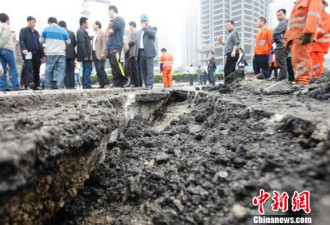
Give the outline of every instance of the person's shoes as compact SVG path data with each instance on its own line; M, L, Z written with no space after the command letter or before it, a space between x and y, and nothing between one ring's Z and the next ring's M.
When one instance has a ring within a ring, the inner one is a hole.
M43 90L41 87L37 87L32 90L34 90L38 91Z
M104 87L106 86L101 85L97 88L102 89L106 88Z
M29 89L33 90L35 86L35 84L34 83L30 83L28 84L29 88Z
M131 86L128 84L124 84L126 85L121 86L121 88L127 88Z
M104 89L109 89L110 87L110 85L106 85L105 84Z
M277 81L281 81L286 79L286 77L284 76L280 77L282 76L278 76L277 79Z
M150 90L154 89L150 86L148 86L143 89L145 90Z
M130 84L128 81L119 87L123 88L127 88L130 87Z
M58 89L57 85L57 81L54 80L52 83L52 89Z
M82 89L93 89L93 87L85 87Z
M271 77L266 80L268 81L274 81L278 79L275 77Z
M258 74L256 78L262 80L263 80L263 76L264 75L260 74L259 75Z

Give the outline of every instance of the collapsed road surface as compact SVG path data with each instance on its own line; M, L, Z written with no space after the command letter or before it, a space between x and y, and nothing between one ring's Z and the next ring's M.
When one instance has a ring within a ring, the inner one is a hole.
M325 85L313 86L308 89L299 87L293 90L269 90L270 83L247 79L230 85L202 90L181 88L168 91L156 91L150 92L123 90L60 93L47 95L35 94L28 96L9 96L0 98L1 117L0 154L0 224L7 224L158 224L253 224L252 215L258 215L257 207L252 204L252 200L263 189L268 192L288 192L291 197L294 191L310 191L313 224L325 225L330 218L330 131L330 101L324 97ZM270 200L265 206L266 214L273 214ZM289 210L286 215L307 216L300 212L296 214Z

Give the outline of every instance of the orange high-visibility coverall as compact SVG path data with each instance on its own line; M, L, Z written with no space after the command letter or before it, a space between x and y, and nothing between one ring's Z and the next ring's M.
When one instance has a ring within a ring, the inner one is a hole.
M303 34L315 34L319 22L322 9L322 0L299 0L295 5L291 14L286 33L284 38L284 42L288 43L291 47L291 57L292 63L295 73L295 77L296 83L305 85L309 84L311 72L311 58L312 44L300 45L300 39ZM316 35L314 35L314 40L316 40Z
M162 71L164 85L165 89L167 87L172 87L172 74L171 74L173 66L173 59L172 55L166 52L162 54L160 59L160 63L163 64Z
M328 53L330 45L330 14L329 14L324 11L323 10L321 17L321 19L319 25L317 29L317 38L315 42L312 47L311 57L312 59L312 66L311 79L320 77L324 71L325 69L324 64L325 58L324 60L324 55Z
M272 30L269 28L267 27L262 30L258 30L256 36L256 45L254 55L269 55L273 42L272 38L273 40Z

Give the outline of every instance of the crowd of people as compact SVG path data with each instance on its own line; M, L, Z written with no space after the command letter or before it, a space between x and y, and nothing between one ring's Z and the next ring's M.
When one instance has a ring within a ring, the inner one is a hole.
M258 31L256 35L255 46L253 61L253 70L258 79L271 80L275 79L279 81L287 79L298 84L306 85L321 77L325 70L324 62L325 60L324 56L328 53L330 40L330 15L326 12L327 2L323 0L308 1L306 0L301 0L296 2L289 20L285 9L278 10L276 14L279 23L274 29L268 28L266 17L260 17L257 22ZM229 33L226 42L219 36L218 42L224 45L226 60L224 68L224 76L226 77L237 69L244 54L243 50L239 48L240 42L239 33L235 29L235 21L227 21L226 28ZM274 70L274 77L271 76Z
M149 25L148 15L144 14L140 18L142 30L137 31L136 21L129 22L130 36L126 48L124 42L125 21L118 13L118 8L112 4L108 9L110 21L107 27L103 32L101 23L97 20L93 25L94 34L91 38L88 33L89 21L85 16L80 18L80 27L76 33L69 30L65 21L58 21L54 16L48 19L49 26L44 29L41 34L35 29L37 20L30 15L27 19L27 27L21 29L18 42L15 32L11 31L9 15L0 13L0 91L12 91L24 89L39 90L43 88L48 89L73 89L80 84L79 72L81 65L82 73L81 85L83 89L92 89L91 75L94 64L100 88L107 88L111 85L105 69L106 60L109 59L112 71L113 87L144 87L149 90L153 89L154 83L154 58L157 54L155 43L157 28ZM164 54L163 67L165 72L172 70L173 59L169 59L168 55ZM44 83L40 81L40 68L42 63L46 63ZM125 66L121 61L122 51L125 56ZM166 80L168 88L172 85L170 78ZM166 77L171 77L169 71Z
M4 13L0 13L0 90L5 91L25 89L41 90L40 71L41 63L46 63L44 83L43 88L48 89L72 89L80 84L79 71L81 62L82 72L82 89L92 89L91 75L94 64L100 88L108 88L110 84L105 68L105 63L108 58L112 69L113 87L144 87L148 90L152 90L154 85L154 59L157 54L155 43L157 28L149 25L148 15L144 14L140 18L142 30L137 31L137 24L133 21L129 23L130 33L126 48L124 35L125 21L119 14L116 6L112 5L108 9L110 21L106 29L102 31L102 24L97 20L93 25L94 34L91 38L88 33L89 25L89 20L85 17L80 18L80 27L76 34L68 29L65 21L58 21L54 16L48 19L49 26L42 31L41 36L35 28L37 20L30 15L27 19L27 27L21 29L18 41L15 32L11 30L9 17ZM257 22L258 31L256 35L253 63L253 69L258 79L281 81L287 79L292 82L305 85L320 77L324 71L324 55L329 51L330 33L330 16L325 10L328 4L325 0L299 0L295 4L289 20L285 9L278 10L276 14L279 24L273 29L267 26L267 21L265 17L260 17ZM226 29L229 34L225 41L219 36L218 42L223 45L226 59L224 73L225 78L238 69L243 69L246 64L244 51L240 46L240 38L239 33L235 28L235 21L229 20L226 24ZM160 59L160 70L163 75L164 88L172 88L172 80L173 58L164 47ZM211 85L215 85L215 73L217 66L213 50L209 55L208 69L199 68L197 72L199 84L206 84L207 79ZM190 85L193 85L195 71L192 64L188 71ZM121 62L122 52L124 53L125 65ZM270 76L274 70L274 77Z

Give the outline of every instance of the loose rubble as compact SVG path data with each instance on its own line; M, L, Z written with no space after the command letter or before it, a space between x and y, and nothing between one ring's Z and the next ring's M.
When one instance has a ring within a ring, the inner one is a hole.
M80 96L76 94L63 95L46 104L39 111L31 110L27 104L38 107L48 98L35 96L24 104L25 98L13 99L6 99L0 102L0 109L4 109L1 124L0 146L7 151L1 151L0 166L0 202L1 224L10 224L21 221L25 224L66 225L72 224L161 225L199 224L204 225L225 225L252 224L251 215L258 215L257 209L252 203L252 199L257 196L260 190L286 192L309 190L311 194L312 213L317 224L327 224L328 218L314 216L319 214L330 215L330 207L326 200L330 197L330 124L328 98L329 83L313 84L307 88L291 86L287 83L261 82L246 77L242 71L237 71L227 78L225 84L213 87L204 87L196 92L177 90L146 93L115 93L111 98L104 92ZM267 213L272 213L270 203L265 205ZM296 215L289 210L288 215ZM20 200L25 204L16 203Z
M256 207L251 204L260 189L292 192L296 191L310 190L312 194L312 208L316 209L316 205L322 195L329 195L330 175L330 157L329 153L330 131L326 139L315 139L316 126L308 121L288 115L280 120L274 120L275 114L264 111L252 110L244 105L223 100L217 96L200 93L192 102L188 101L191 111L172 121L170 125L159 131L153 130L154 120L143 120L138 117L130 121L115 144L108 147L106 158L100 168L92 173L84 188L73 201L58 212L48 224L86 224L97 219L102 224L106 224L107 216L111 215L110 224L221 224L225 225L252 224L249 215L257 215ZM132 129L137 129L137 134L133 136L125 134ZM171 104L183 104L175 101ZM166 109L160 112L166 114Z

